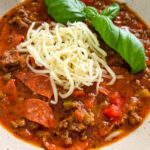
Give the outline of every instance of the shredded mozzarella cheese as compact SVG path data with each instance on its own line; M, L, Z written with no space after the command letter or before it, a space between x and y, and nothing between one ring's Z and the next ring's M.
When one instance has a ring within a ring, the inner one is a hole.
M51 101L52 104L57 104L58 100L58 94L62 98L67 98L73 93L74 89L82 89L83 86L92 86L95 81L97 84L97 90L101 82L103 82L103 78L111 75L111 81L107 84L113 84L116 79L116 75L107 64L105 58L108 54L100 48L99 42L95 34L91 32L87 25L81 22L72 23L68 23L67 26L57 23L52 22L51 24L44 22L41 26L34 30L35 24L36 23L32 23L32 24L28 31L26 41L22 43L17 47L19 51L27 52L31 55L27 58L27 65L33 72L41 74L50 74L50 81L53 89L54 95L54 100ZM34 58L36 64L45 68L46 69L38 70L32 67L29 62L29 57L31 56ZM64 88L64 92L62 93L58 90L57 86L60 86Z

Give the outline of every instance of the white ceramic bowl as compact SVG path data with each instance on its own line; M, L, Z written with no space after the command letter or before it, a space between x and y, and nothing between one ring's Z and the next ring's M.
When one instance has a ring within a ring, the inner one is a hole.
M143 125L141 126L135 131L126 137L111 145L101 148L101 150L150 150L150 115L145 121ZM9 133L4 129L0 126L0 150L40 150L40 148L38 148L18 139L16 139L13 135ZM149 13L150 15L150 8L149 10L150 4L150 0L119 0L125 2L128 4L129 8L130 7L137 12L142 19L149 25L150 25L150 18ZM0 0L0 15L2 15L10 9L19 3L19 0Z

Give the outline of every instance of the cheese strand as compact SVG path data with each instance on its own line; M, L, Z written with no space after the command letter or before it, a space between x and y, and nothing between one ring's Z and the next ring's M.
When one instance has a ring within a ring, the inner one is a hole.
M72 94L75 89L81 89L85 86L92 86L96 81L97 85L96 87L98 91L101 82L103 82L103 78L107 76L112 80L107 84L111 85L115 82L116 78L115 74L107 64L105 58L107 54L104 50L100 48L99 42L96 36L88 27L85 23L79 22L72 23L68 23L67 26L57 23L52 22L51 25L45 22L35 30L35 24L33 22L28 31L26 40L16 47L20 51L26 52L30 54L27 58L27 64L30 69L34 72L38 74L49 74L51 83L53 90L54 96L54 100L51 101L52 104L57 104L58 100L58 94L62 98L67 98ZM38 66L44 67L44 69L42 70L35 69L29 62L29 57L31 56L34 58L35 62ZM58 85L64 89L63 92L58 90Z

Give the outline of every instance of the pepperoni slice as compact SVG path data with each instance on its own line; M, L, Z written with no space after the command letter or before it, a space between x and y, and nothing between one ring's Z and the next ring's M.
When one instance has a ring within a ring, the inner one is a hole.
M27 119L34 122L38 123L44 126L49 128L54 127L54 116L53 112L51 108L48 104L48 103L45 102L39 99L28 99L24 102L23 109L23 116Z
M53 93L52 86L51 88L50 82L46 76L44 76L34 73L30 71L21 71L23 72L19 72L16 76L19 80L23 82L26 86L34 92L35 92L50 99L52 97Z

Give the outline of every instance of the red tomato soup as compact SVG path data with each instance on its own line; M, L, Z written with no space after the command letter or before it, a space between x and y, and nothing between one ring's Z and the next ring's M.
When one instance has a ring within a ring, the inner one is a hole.
M75 89L71 96L64 98L58 97L58 103L54 105L49 102L54 98L54 94L52 86L50 82L49 76L40 74L34 72L28 67L27 62L28 53L18 51L17 46L18 45L27 39L27 33L32 23L35 21L37 29L44 21L50 24L53 20L47 12L47 9L43 0L28 0L14 8L1 18L0 23L0 121L2 125L17 137L48 150L83 150L93 148L97 148L106 145L123 137L131 132L142 124L150 109L150 31L140 18L124 4L120 3L120 10L117 16L113 21L115 25L135 35L144 45L146 58L147 68L144 70L136 74L131 74L129 66L123 58L105 43L99 34L91 27L92 32L97 35L101 48L107 52L106 62L118 77L113 85L108 85L108 79L106 79L100 84L100 88L96 92L96 82L91 86L85 86L81 89ZM99 13L113 3L111 0L82 0L86 5L95 7ZM42 68L36 64L34 58L30 56L29 63L37 68ZM58 90L64 92L64 88L58 86ZM120 133L116 136L110 136L116 132Z

